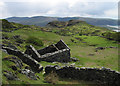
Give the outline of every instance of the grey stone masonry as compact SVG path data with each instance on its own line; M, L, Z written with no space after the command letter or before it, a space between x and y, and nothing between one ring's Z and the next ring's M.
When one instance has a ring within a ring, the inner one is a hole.
M7 47L3 47L1 48L6 50L8 54L14 55L18 57L25 63L31 67L31 68L37 72L41 72L39 71L43 70L43 67L34 59L30 56L26 54L25 54L22 52L18 50L15 50Z
M48 53L44 55L41 56L42 60L43 61L52 62L56 61L57 62L69 62L70 60L70 50L68 49L61 49L63 50L56 51L52 53Z
M31 60L30 62L35 61L33 62L34 64L36 60L37 61L40 62L40 61L55 62L69 62L71 61L70 54L70 48L65 44L63 40L60 40L58 43L54 44L51 45L40 50L36 50L32 45L26 46L27 49L26 50L24 53L19 51L20 50L15 49L7 48L9 47L4 47L5 51L6 49L8 53L19 57L20 58L25 62L30 65L32 66L32 64L29 64L30 63L26 60L30 60L31 58Z
M63 40L60 40L58 43L54 44L51 45L40 50L37 50L41 57L37 60L40 61L43 60L41 61L55 62L69 62L70 60L70 48L65 44Z
M30 45L28 46L27 47L27 48L25 52L25 54L28 54L29 55L34 59L38 61L40 59L40 55L35 48L31 45Z
M84 68L86 67L81 68L70 66L66 66L62 67L58 66L51 66L49 65L45 67L45 73L48 74L52 72L56 72L59 77L64 78L71 78L76 80L80 80L89 81L95 82L99 84L98 86L119 86L120 76L120 72L117 72L107 68ZM102 84L104 85L99 85Z

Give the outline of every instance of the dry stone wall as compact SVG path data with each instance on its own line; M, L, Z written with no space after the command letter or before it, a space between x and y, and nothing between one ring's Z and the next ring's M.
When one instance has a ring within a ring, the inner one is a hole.
M6 50L8 54L17 56L18 57L25 63L28 65L34 70L38 72L39 72L44 69L43 68L35 59L34 59L30 56L26 54L25 54L22 52L18 50L15 50L7 47L3 47L1 48Z
M42 61L53 62L69 62L70 60L70 50L68 49L62 49L64 50L60 50L52 53L48 53L44 55L41 56Z
M102 69L94 68L80 68L69 66L60 67L58 66L46 66L45 69L45 73L48 74L52 72L52 71L57 73L58 76L62 78L71 78L76 80L80 80L89 81L96 82L100 84L105 84L105 86L119 86L120 77L120 73L106 68L100 68Z

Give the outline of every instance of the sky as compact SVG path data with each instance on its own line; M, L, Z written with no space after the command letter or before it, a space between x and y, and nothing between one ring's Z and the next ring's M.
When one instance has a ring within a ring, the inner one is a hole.
M0 18L17 17L26 17L39 16L43 16L60 17L85 17L102 18L108 18L117 19L118 17L118 1L120 0L0 0Z

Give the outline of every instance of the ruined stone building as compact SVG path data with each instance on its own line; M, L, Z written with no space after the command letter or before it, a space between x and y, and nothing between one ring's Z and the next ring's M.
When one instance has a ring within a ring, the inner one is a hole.
M31 56L33 58L38 61L42 61L53 62L69 62L70 60L70 48L65 44L63 40L60 40L58 43L54 44L51 45L42 49L38 50L37 50L33 47L30 45L31 46L27 46L27 48L25 52L25 54L27 54Z
M28 64L32 69L33 67L33 70L41 71L43 68L38 62L42 61L53 62L69 62L70 60L70 48L62 41L64 40L60 40L58 43L54 44L51 45L42 49L38 50L37 50L31 45L27 46L27 48L25 52L22 52L16 49L11 49L13 48L3 46L2 49L6 50L8 54L14 55L21 59L24 63Z

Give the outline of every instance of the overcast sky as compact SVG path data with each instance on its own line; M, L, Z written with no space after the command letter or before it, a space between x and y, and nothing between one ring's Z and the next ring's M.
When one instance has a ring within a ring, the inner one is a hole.
M44 16L61 17L89 17L106 18L110 18L117 19L118 17L118 2L119 0L87 0L0 0L0 18L4 18L16 16L20 17L24 17L39 16Z

